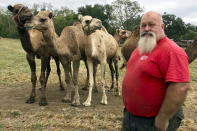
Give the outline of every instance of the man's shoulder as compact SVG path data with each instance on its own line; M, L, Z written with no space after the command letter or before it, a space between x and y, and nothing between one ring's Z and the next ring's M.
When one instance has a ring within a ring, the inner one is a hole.
M164 53L170 53L177 54L186 55L185 51L180 47L172 40L167 37L162 41L161 47L162 45L162 51L163 49Z

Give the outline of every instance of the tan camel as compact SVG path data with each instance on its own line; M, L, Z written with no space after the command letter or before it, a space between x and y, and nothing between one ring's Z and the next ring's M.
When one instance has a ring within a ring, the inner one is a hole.
M140 38L140 28L139 26L135 26L133 29L132 33L131 34L126 40L123 44L121 50L122 56L123 54L124 61L123 66L122 64L121 68L124 68L126 64L129 59L131 54L137 46L139 38Z
M32 89L30 96L30 98L25 102L28 103L33 103L35 102L36 90L35 92L36 87L36 83L37 79L36 74L36 69L35 56L41 59L41 69L40 82L41 86L42 96L39 103L42 106L47 105L46 95L45 95L44 91L46 87L47 81L51 70L50 63L51 55L55 60L57 68L57 73L59 78L60 88L62 90L64 89L62 85L61 78L61 74L59 64L59 59L57 55L55 55L53 47L47 45L43 38L42 33L36 30L31 30L27 31L24 27L24 24L28 21L33 17L32 12L28 8L21 4L17 4L13 6L9 5L8 8L12 13L13 15L13 19L16 24L19 35L23 49L26 51L26 58L30 67L31 71L31 75ZM46 76L45 78L45 74L46 72Z
M94 85L93 76L93 67L96 65L100 64L101 70L101 79L103 95L102 96L101 104L107 104L107 97L105 91L105 67L107 63L108 62L112 61L115 63L115 67L117 71L118 65L118 45L116 41L104 28L101 21L90 16L83 16L79 15L79 20L81 21L83 28L84 32L87 36L88 43L85 46L85 51L87 58L88 67L89 71L89 78L90 76L89 83L90 87L89 88L89 92L87 100L82 104L85 106L91 106L92 93L92 89ZM118 92L119 94L120 96L120 92Z
M131 34L131 32L127 30L120 29L116 29L116 33L115 31L114 37L118 44L120 44L120 42L128 38Z
M80 105L80 99L78 91L78 74L80 63L81 54L80 50L79 45L79 41L81 41L80 30L75 26L69 26L64 28L60 36L57 35L55 31L54 24L52 19L53 15L53 13L46 11L41 11L35 16L33 18L31 22L26 24L25 26L28 27L32 27L30 28L36 29L42 32L43 36L46 41L48 45L54 47L55 50L59 57L60 61L63 66L65 74L65 79L67 86L67 91L66 95L63 99L62 101L65 102L71 102L71 93L72 89L71 88L73 83L75 87L75 93L74 98L72 103L75 107L76 106ZM73 70L73 78L70 69L70 63L72 60ZM82 43L80 46L83 46Z

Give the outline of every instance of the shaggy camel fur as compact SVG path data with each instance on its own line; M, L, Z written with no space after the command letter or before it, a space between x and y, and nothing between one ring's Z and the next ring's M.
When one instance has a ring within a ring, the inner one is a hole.
M54 24L52 19L53 15L53 13L46 11L41 11L35 16L33 18L31 22L25 25L27 27L31 27L38 30L42 32L43 36L46 41L48 45L54 47L55 50L59 57L60 61L63 66L65 74L65 79L67 86L67 91L66 95L63 99L62 101L65 102L71 102L71 98L72 84L73 83L75 87L75 93L74 98L72 103L75 107L76 106L80 105L80 99L78 91L78 73L80 64L80 60L81 56L79 45L79 41L81 41L81 38L79 32L81 31L75 26L69 26L64 28L60 36L57 35L55 31ZM70 68L70 64L72 60L73 64L73 78L72 76Z
M90 87L89 88L89 92L87 100L82 104L85 106L89 106L91 105L92 93L92 89L94 85L93 76L93 68L94 66L99 64L100 62L101 68L101 79L103 95L102 96L101 104L107 104L107 97L105 91L105 67L107 62L109 62L109 64L112 64L112 60L115 64L116 71L118 71L118 45L116 41L105 29L100 29L103 28L102 23L100 20L93 18L90 16L83 16L79 15L79 18L82 24L84 32L87 36L88 43L85 46L85 51L87 58L88 67L89 71L89 78L90 76L89 83ZM118 80L117 82L117 87L118 85ZM118 92L119 94L120 96L120 92Z
M122 64L121 68L124 68L126 64L129 59L131 54L137 46L139 38L140 38L140 28L139 26L135 26L133 29L132 33L131 34L126 40L123 44L121 50L122 56L123 54L124 61L123 66Z
M50 63L51 55L55 60L57 68L57 72L59 79L60 85L60 89L62 90L64 89L61 80L60 73L61 75L59 64L59 60L57 56L58 55L55 55L53 47L47 45L43 38L42 33L36 30L31 30L27 31L24 27L24 24L28 21L33 17L32 12L28 8L21 4L17 4L13 7L9 4L8 8L13 14L13 20L15 21L19 35L23 49L26 51L26 58L30 67L31 71L31 75L32 89L30 96L30 98L25 102L28 103L33 103L35 102L36 90L35 92L36 87L36 83L37 79L36 74L36 70L35 55L37 58L41 58L41 69L40 82L41 86L42 96L39 103L41 105L47 105L46 97L44 91L46 87L47 81L51 70L50 65ZM46 76L45 78L45 74L46 72Z

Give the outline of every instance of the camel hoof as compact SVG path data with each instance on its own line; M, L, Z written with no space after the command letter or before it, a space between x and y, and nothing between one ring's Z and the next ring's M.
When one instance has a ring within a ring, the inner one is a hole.
M40 106L44 106L48 105L47 99L45 98L41 98L40 102L39 103Z
M68 99L62 99L62 102L65 103L70 103L72 101Z
M83 103L83 105L87 107L92 105L89 103L85 103L87 102Z
M30 97L30 98L26 100L26 103L31 104L31 103L35 103L35 98L34 97Z
M107 102L100 102L100 104L105 105L107 105Z

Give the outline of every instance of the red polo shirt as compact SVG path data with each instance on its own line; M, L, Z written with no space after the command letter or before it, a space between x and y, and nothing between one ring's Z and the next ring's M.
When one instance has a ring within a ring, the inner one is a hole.
M188 58L186 54L182 48L181 48L175 43L166 37L165 37L159 41L156 46L150 54L144 54L140 55L138 48L135 49L130 58L127 64L126 69L125 75L122 84L122 90L123 102L126 109L132 114L138 116L150 117L158 115L159 110L164 98L167 87L167 82L189 82L189 67Z

